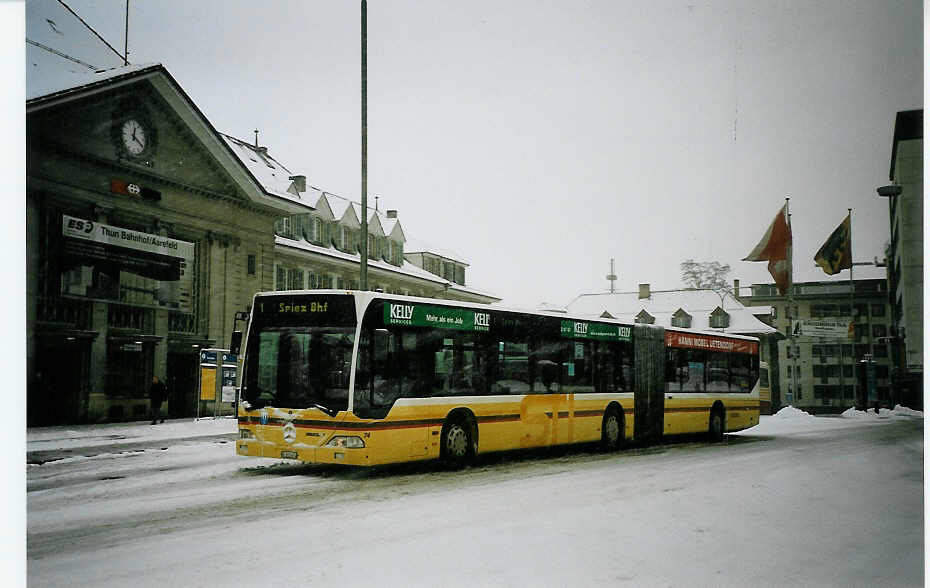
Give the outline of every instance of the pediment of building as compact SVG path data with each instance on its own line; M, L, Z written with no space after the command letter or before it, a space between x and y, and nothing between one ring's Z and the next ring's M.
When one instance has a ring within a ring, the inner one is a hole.
M224 166L204 145L205 131L194 127L156 89L147 79L139 79L136 83L124 85L58 104L30 114L27 119L27 147L31 156L30 170L48 161L75 160L82 162L82 168L99 170L101 186L107 187L112 179L140 183L171 183L201 195L246 201L247 197ZM54 170L41 170L44 176L54 176Z

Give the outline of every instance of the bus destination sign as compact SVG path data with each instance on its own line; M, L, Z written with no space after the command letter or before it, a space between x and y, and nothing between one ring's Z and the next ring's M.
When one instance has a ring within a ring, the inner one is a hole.
M433 327L471 331L489 331L490 325L490 313L464 309L450 308L402 303L384 302L384 321L386 325L404 325L426 327Z

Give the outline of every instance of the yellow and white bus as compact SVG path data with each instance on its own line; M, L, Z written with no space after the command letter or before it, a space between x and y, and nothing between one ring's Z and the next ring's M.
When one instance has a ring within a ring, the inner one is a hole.
M316 290L258 293L254 299L246 335L238 408L239 437L235 446L239 455L365 466L437 458L458 467L481 453L595 441L614 450L629 441L649 443L665 435L705 432L713 439L759 423L758 341L753 338L622 323L608 319L570 316L558 313L509 310L487 305L368 292Z

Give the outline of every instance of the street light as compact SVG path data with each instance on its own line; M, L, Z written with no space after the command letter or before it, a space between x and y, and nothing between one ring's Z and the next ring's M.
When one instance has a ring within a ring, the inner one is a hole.
M891 336L878 338L879 344L886 344L890 347L891 357L890 363L892 368L889 404L894 405L898 376L901 370L902 350L904 343L903 328L897 324L897 319L892 312ZM889 219L890 225L890 235L894 239L894 233L893 229L896 204L895 198L899 197L902 193L902 187L898 184L890 184L876 188L878 196L884 198L889 198L889 203L891 214ZM898 278L894 278L894 259L888 259L888 248L885 252L886 256L885 263L888 278L889 294L894 300L895 293L891 290L895 287ZM892 258L896 244L891 242Z
M877 188L877 192L880 197L894 197L899 196L902 192L902 186L895 184L883 186Z

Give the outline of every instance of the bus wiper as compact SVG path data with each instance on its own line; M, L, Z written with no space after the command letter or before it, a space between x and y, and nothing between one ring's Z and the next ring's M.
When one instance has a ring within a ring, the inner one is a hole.
M320 410L331 417L335 417L338 413L338 410L331 409L327 407L320 404L315 403L311 406Z

